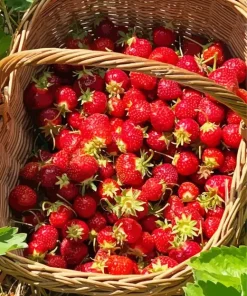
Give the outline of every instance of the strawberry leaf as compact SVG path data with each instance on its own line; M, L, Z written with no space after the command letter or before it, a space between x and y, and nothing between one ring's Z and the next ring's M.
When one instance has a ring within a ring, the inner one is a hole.
M9 48L11 41L11 37L12 39L11 35L6 34L2 31L0 31L0 45L1 43L0 50L0 59L1 59L7 55L7 52Z
M186 296L204 296L202 288L197 284L188 283L186 287L183 288L184 291Z
M33 0L5 0L5 2L6 6L13 9L13 10L20 11L24 11L28 9L33 2Z
M14 227L2 227L4 228L0 228L0 255L2 255L6 254L6 252L27 247L27 245L25 242L27 235L23 233L16 233L18 232L18 228Z
M247 273L243 274L241 276L241 286L242 292L241 296L247 296Z

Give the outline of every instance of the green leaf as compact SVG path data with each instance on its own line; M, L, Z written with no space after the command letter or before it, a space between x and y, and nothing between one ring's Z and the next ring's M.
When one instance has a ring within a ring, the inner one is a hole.
M206 281L208 282L199 282L199 286L202 288L203 294L203 295L208 296L241 296L240 292L239 292L235 289L232 287L227 287L220 283L217 283L217 284L210 281Z
M11 36L6 34L2 31L0 31L0 59L1 59L7 55L7 52L9 48L11 41Z
M242 274L241 277L241 288L242 292L241 296L247 296L247 274Z
M11 8L17 11L24 11L28 9L33 2L33 0L5 0L5 3L8 8Z
M14 227L2 227L4 228L0 228L0 255L3 255L7 253L5 252L11 251L17 249L26 248L27 246L27 244L25 242L27 235L23 233L16 233L18 232L18 228Z
M188 283L186 287L183 288L184 291L186 296L204 296L202 288L197 284Z

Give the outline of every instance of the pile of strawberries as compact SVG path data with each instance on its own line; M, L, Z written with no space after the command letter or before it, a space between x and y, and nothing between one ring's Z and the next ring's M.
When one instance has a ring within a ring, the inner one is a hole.
M214 235L220 224L236 164L237 152L241 139L239 131L240 117L231 110L216 102L213 97L182 86L175 82L134 72L125 72L119 69L102 70L94 68L65 65L51 65L49 71L40 73L28 86L24 93L24 103L35 124L36 141L35 152L20 171L20 182L9 194L9 204L18 219L29 227L28 247L24 252L25 256L53 267L68 268L83 272L106 273L115 275L130 274L143 274L164 271L200 252L205 243ZM208 43L206 39L196 36L185 36L162 26L157 27L149 34L150 38L135 30L116 26L108 19L100 19L91 32L71 31L65 42L67 49L88 48L94 50L115 51L171 64L208 77L238 95L247 102L247 92L241 86L246 78L246 63L238 58L229 58L227 51L222 43L215 41Z

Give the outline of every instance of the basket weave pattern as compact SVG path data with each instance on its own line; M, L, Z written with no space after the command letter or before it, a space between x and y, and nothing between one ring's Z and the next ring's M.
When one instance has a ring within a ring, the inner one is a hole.
M133 24L145 28L151 28L157 23L161 24L165 21L173 21L174 25L181 30L187 30L197 34L210 35L223 41L228 44L233 54L247 61L247 40L245 36L245 29L247 21L247 9L241 4L233 0L203 1L190 0L186 1L168 1L112 0L108 1L72 0L43 0L39 4L35 4L25 16L12 44L12 55L0 62L0 86L6 84L7 78L10 73L7 91L5 89L4 104L0 109L0 114L4 114L5 124L0 126L0 189L1 199L0 204L1 210L0 225L7 225L10 214L6 197L17 181L20 167L24 165L32 146L33 140L30 133L30 122L22 103L22 93L36 70L33 66L56 63L92 65L107 68L117 67L129 71L137 71L173 80L197 90L211 94L221 102L225 102L229 108L234 108L247 121L247 114L246 105L235 96L224 88L203 77L175 67L157 62L110 52L94 52L86 50L70 50L55 48L63 46L64 38L73 20L77 18L85 29L90 28L96 13L100 12L108 15L116 24ZM181 294L181 289L187 281L191 280L191 269L183 263L167 272L148 275L114 276L99 274L83 273L70 270L61 270L30 261L13 253L9 253L4 257L0 257L0 269L28 283L52 290L85 295L154 295L168 295ZM246 142L242 141L238 152L237 167L234 173L231 191L226 198L226 208L219 229L203 249L206 250L213 246L237 244L244 221L247 191L246 186L247 181ZM239 102L237 109L233 105L234 100Z

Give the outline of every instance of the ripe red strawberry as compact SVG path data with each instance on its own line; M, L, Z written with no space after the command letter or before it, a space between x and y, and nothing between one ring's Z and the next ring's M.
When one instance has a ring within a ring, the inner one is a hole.
M228 109L227 112L226 116L226 120L228 124L240 124L241 120L242 120L240 116L232 110L230 109Z
M182 45L182 51L184 55L188 55L197 56L201 53L203 46L204 45L206 40L200 36L192 35L188 40L185 36L185 38L183 38Z
M140 221L143 231L145 231L151 233L157 228L158 228L158 225L155 223L157 222L159 218L156 216L152 214L153 215L149 215L145 217Z
M65 112L69 112L74 110L77 106L78 102L76 93L75 92L71 87L67 86L60 86L56 91L56 105L62 114Z
M176 99L182 96L182 91L178 83L174 81L168 80L163 78L163 79L160 80L158 84L157 96L162 100L169 101L175 99Z
M157 61L174 65L176 65L178 61L178 56L174 50L170 48L166 47L156 47L149 56L148 58L152 60L153 60Z
M169 257L175 260L179 263L180 263L192 257L201 251L201 248L199 244L193 241L186 241L184 242L178 243L174 245L174 247L170 250L169 255Z
M205 122L200 128L200 140L201 142L209 147L216 147L220 145L222 136L222 132L221 127L211 122Z
M165 103L160 100L158 100L150 104L151 109L150 120L152 126L155 131L162 132L168 132L172 130L175 124L175 116L173 112L169 107L165 105Z
M205 166L206 166L211 169L217 169L223 165L224 161L224 154L219 149L215 148L208 148L204 150L202 154L202 160Z
M88 226L84 221L77 219L72 219L63 224L62 231L63 238L66 238L72 242L79 243L80 243L88 239L89 237L89 230Z
M145 198L149 201L156 201L160 200L166 188L166 183L162 180L157 179L159 178L149 178L144 184L142 187L141 195L147 197Z
M18 185L10 192L9 197L9 204L12 209L18 212L29 210L35 207L38 198L36 192L32 189L29 187L25 185Z
M221 66L224 68L226 68L232 70L236 75L239 83L241 83L245 81L247 72L247 68L245 62L239 58L232 58L224 62L225 63Z
M73 207L74 210L79 217L82 218L86 219L91 217L95 214L97 205L95 199L92 197L88 195L83 195L85 196L79 196L74 200Z
M165 183L166 184L171 186L177 183L178 179L178 174L176 169L172 164L166 163L164 164L162 164L155 166L152 172L153 177Z
M42 225L32 234L31 239L37 241L37 242L41 242L45 244L48 250L53 250L56 246L58 238L58 232L56 228L54 226L50 225Z
M39 262L42 262L44 259L48 250L46 244L42 242L33 240L35 241L33 241L29 242L28 245L27 249L24 250L24 256L31 260Z
M99 263L94 261L92 262L88 262L81 264L77 265L74 270L77 271L85 272L96 273L103 273L102 271L102 267L104 272L104 266L103 266L99 264L97 264Z
M114 25L112 21L107 18L100 20L100 22L96 24L95 33L97 37L106 37L111 38L114 33Z
M106 89L109 94L110 92L110 96L118 96L128 90L130 81L128 75L123 71L119 69L111 69L107 71L105 75Z
M147 232L143 232L141 236L135 243L130 245L131 251L137 256L144 256L149 254L153 251L155 246L153 237Z
M125 241L130 244L133 244L138 241L142 234L142 228L140 224L138 222L131 218L121 218L115 223L113 228L115 236L117 239L117 241L121 243Z
M36 119L37 126L44 129L45 126L48 126L50 129L50 126L55 125L53 126L60 125L61 125L62 121L62 118L57 109L49 108L41 110Z
M48 217L49 215L49 220L50 224L56 228L63 228L64 224L68 221L73 218L74 214L72 210L61 202L56 202L52 204L47 204L49 206L46 208L47 212ZM46 203L45 201L44 205L46 205Z
M154 240L155 246L157 251L162 253L164 254L168 253L175 236L173 233L173 231L171 225L164 223L163 224L160 220L160 224L158 224L160 227L156 229L152 232L152 236Z
M149 120L150 116L150 104L146 101L139 101L132 105L129 109L128 115L131 120L136 124L142 124Z
M132 87L142 90L151 90L155 88L157 83L157 78L143 73L131 72L130 74L130 78Z
M69 153L65 150L61 150L59 151L53 155L52 160L52 164L53 164L58 167L64 172L66 172L69 162ZM66 181L68 181L65 176Z
M224 51L222 44L218 42L214 42L214 43L204 50L202 55L205 62L207 66L213 66L214 64L214 57L216 60L216 64L217 66L221 66L225 60Z
M198 118L198 122L201 126L202 125L208 121L212 123L219 124L220 124L224 121L225 117L225 109L222 105L212 101L206 98L206 99L200 101L198 109L199 109Z
M58 150L62 150L63 149L69 152L70 152L76 149L78 146L81 140L81 136L80 133L76 132L73 132L67 129L64 129L60 131L60 133L56 136L55 137L55 145Z
M104 179L110 178L115 174L115 170L113 164L113 163L106 159L105 161L104 159L102 160L100 159L98 160L99 166L98 174L101 180L106 180Z
M152 259L151 263L142 270L142 274L147 274L159 272L164 272L171 268L172 268L179 264L178 263L177 261L167 256L159 256L153 259Z
M93 42L92 47L93 50L102 51L114 51L114 43L111 39L103 37L101 37L97 39Z
M68 239L66 238L61 242L60 249L61 255L63 256L68 266L74 266L80 264L83 259L87 256L88 252L88 248L84 243L76 244Z
M94 74L91 72L85 71L80 74L79 73L79 78L74 82L73 87L73 88L76 93L77 97L81 96L82 91L86 91L88 88L92 91L103 91L104 89L104 80L101 76L97 74Z
M219 167L219 171L224 174L228 174L233 173L236 167L237 161L237 154L233 151L225 151L224 154L224 160L223 164Z
M247 91L244 89L239 88L236 93L238 97L239 96L246 104L247 102Z
M198 187L192 183L190 182L184 182L179 186L178 193L179 198L182 199L183 202L190 202L195 200L198 196L200 192Z
M72 74L73 67L71 65L65 64L54 64L53 63L52 68L56 75L59 75L57 76L61 77L66 80L67 83L67 79L66 78L71 76Z
M217 217L212 217L213 216L206 218L206 219L203 224L203 233L206 237L206 238L210 239L214 234L217 230L219 226L221 219Z
M194 56L190 55L185 55L181 57L180 58L176 66L189 71L194 72L199 74L201 71L196 61Z
M66 269L67 268L67 264L63 257L59 255L47 254L45 258L45 263L50 267L58 268L62 268Z
M100 212L96 212L87 222L88 226L90 230L91 235L93 233L91 232L97 233L101 230L106 227L107 223L106 219Z
M146 99L145 95L139 90L135 88L131 88L126 92L125 93L123 97L123 102L126 110L127 110L134 104L140 101L145 101ZM136 75L131 73L130 78L134 75L134 76ZM141 73L137 73L136 73L137 75ZM148 76L149 77L153 78L154 77ZM155 79L155 83L156 85L156 81ZM132 84L132 81L131 82Z
M93 156L84 154L80 155L73 155L69 163L67 171L67 174L70 179L76 182L82 182L86 180L87 179L91 178L95 175L98 170L98 164L96 160Z
M170 221L173 220L175 213L177 213L177 211L180 211L184 206L183 202L182 201L179 197L175 195L171 195L167 201L166 207L164 209L163 214L164 218Z
M54 194L59 198L59 196L60 196L68 201L72 201L79 193L79 189L78 188L75 184L70 182L71 181L66 181L62 180L62 183L59 183L60 187L59 188L55 188Z
M184 119L188 118L195 119L198 113L197 109L198 107L198 106L197 102L192 99L188 99L180 101L178 100L174 107L174 112L177 119Z
M121 193L120 187L118 183L113 179L107 178L109 179L105 179L98 187L98 193L101 198L105 198L109 200L111 200L113 199Z
M133 271L134 265L132 260L127 257L123 256L115 255L111 255L108 260L107 263L107 269L109 274L116 275L128 275L133 273Z
M188 119L182 119L177 122L175 126L174 133L173 133L175 137L177 146L181 145L182 146L186 146L187 144L191 144L196 142L199 137L199 134L200 132L198 123L194 120L190 118L186 118Z
M35 226L43 222L44 222L45 218L44 214L40 211L42 210L31 210L33 211L29 212L22 213L22 221L27 224L29 224Z
M22 168L21 169L19 175L22 178L26 180L35 181L37 181L38 172L40 167L40 164L37 162L29 162Z
M215 217L221 219L224 213L224 209L225 210L223 207L217 206L213 209L209 210L208 211L206 215L206 218L213 217Z
M187 203L186 208L190 211L195 211L195 210L203 217L205 216L206 212L204 206L203 208L203 204L202 204L198 201L194 201Z
M124 101L116 97L113 97L109 99L107 105L108 103L108 114L115 117L120 118L124 117L125 113L125 106Z
M97 237L97 241L101 249L106 249L106 250L115 248L117 244L117 241L114 235L112 226L106 226L98 232Z
M173 31L169 29L162 26L157 26L153 31L153 41L156 46L159 47L165 46L166 47L171 46L172 43L173 45L176 39L176 33Z
M38 176L41 186L42 186L46 188L54 187L56 184L58 180L58 177L61 177L63 173L63 172L60 167L56 166L53 164L46 164L40 168Z
M146 142L149 147L153 150L160 152L162 152L166 149L167 149L172 139L172 134L164 133L155 131L155 130L152 129L148 131L147 136Z
M124 53L128 55L136 56L144 58L148 58L152 51L152 47L151 43L147 40L146 39L142 39L135 37L131 37L133 38L128 39L127 44L125 48Z
M222 139L225 145L229 147L229 148L238 149L239 146L242 139L242 137L239 131L239 125L237 124L227 124L229 125L225 125L222 130Z
M173 161L173 165L176 167L177 171L180 175L187 176L194 174L196 172L197 172L199 164L199 161L197 157L194 153L187 151L189 152L184 151L186 152L183 152L176 154Z
M205 185L205 190L213 193L219 196L220 198L225 199L226 197L226 189L227 187L229 193L230 191L232 181L232 177L223 175L214 175L208 179Z
M50 152L46 150L39 149L36 153L31 160L37 162L49 162L51 159L53 154Z
M202 101L203 97L203 95L199 92L195 90L191 89L187 88L189 89L183 89L183 91L181 99L184 100L188 100L193 102L198 106L201 101Z
M85 114L90 115L94 114L95 113L103 113L106 111L107 103L107 99L106 95L102 92L98 91L93 91L91 92L88 88L87 91L83 93L81 97L80 96L81 102L81 103L83 106L83 110Z

